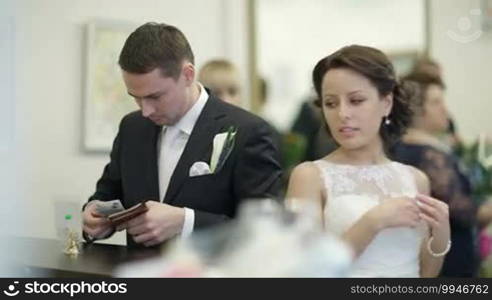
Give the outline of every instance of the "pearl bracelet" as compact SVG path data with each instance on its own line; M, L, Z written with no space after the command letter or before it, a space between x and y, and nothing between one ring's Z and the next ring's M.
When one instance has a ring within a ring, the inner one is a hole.
M430 254L434 257L440 257L444 256L450 251L451 247L451 240L448 241L446 248L443 252L439 253L435 253L431 248L431 244L434 239L433 235L432 237L430 237L427 243L427 249Z

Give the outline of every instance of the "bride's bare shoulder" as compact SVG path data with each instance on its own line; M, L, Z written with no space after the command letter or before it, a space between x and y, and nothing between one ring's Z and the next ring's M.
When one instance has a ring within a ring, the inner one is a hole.
M430 182L428 176L422 171L414 166L406 165L410 170L410 171L413 175L418 189L418 192L424 194L429 195L430 191Z
M294 179L304 180L311 179L319 178L320 176L319 168L316 166L314 162L303 162L295 167L292 171L291 176L291 180Z
M293 205L295 206L300 203L304 203L304 200L311 200L322 203L324 194L320 171L314 162L304 162L294 168L291 173L286 197L288 205Z

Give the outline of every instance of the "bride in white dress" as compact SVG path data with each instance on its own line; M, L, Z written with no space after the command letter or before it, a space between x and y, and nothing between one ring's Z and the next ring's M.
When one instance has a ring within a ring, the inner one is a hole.
M448 208L442 201L429 197L429 182L424 173L412 167L392 161L386 155L386 150L403 132L410 121L411 113L405 93L397 83L393 67L386 56L377 49L356 45L345 47L319 61L313 72L313 82L329 132L339 146L334 152L318 161L302 163L294 169L291 175L287 194L288 204L297 207L306 202L313 203L319 208L319 220L325 230L338 235L353 248L355 259L349 275L355 277L433 277L438 275L445 255L451 247Z

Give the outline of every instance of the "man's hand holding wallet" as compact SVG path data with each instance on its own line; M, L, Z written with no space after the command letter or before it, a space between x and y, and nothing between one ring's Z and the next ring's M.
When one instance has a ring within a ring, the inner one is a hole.
M115 227L130 220L139 215L144 213L149 210L146 205L146 199L138 204L131 207L127 209L124 209L120 201L121 200L112 200L114 201L100 202L96 204L96 209L98 213L106 217L111 223Z
M83 211L83 230L86 234L86 239L90 241L107 238L114 232L116 227L125 222L147 211L147 208L144 201L130 208L125 210L120 201L121 200L104 201L94 200L93 203L89 203Z
M107 201L101 201L95 200L95 203L90 203L83 212L84 226L84 231L90 236L95 239L99 239L106 238L112 234L116 228L117 231L126 230L130 234L135 242L150 246L159 244L181 233L184 222L184 209L155 201L144 201L125 210L119 200Z
M167 204L154 201L147 201L145 204L148 209L148 211L133 218L115 227L118 231L126 229L128 234L130 234L135 242L148 246L152 246L157 245L180 234L183 228L185 216L185 212L183 208L172 206Z

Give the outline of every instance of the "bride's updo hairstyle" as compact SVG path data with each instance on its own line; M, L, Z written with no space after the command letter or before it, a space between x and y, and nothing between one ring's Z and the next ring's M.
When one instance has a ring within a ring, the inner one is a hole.
M381 51L377 49L365 46L353 45L344 47L319 61L314 68L312 75L313 84L318 97L315 103L320 108L322 104L322 82L325 75L330 69L349 69L358 73L367 78L378 91L381 98L390 94L393 94L393 107L388 117L390 120L390 124L386 125L383 117L379 131L383 142L384 148L387 150L402 136L412 120L412 109L407 95L407 91L399 84L395 74L394 68L386 55Z

